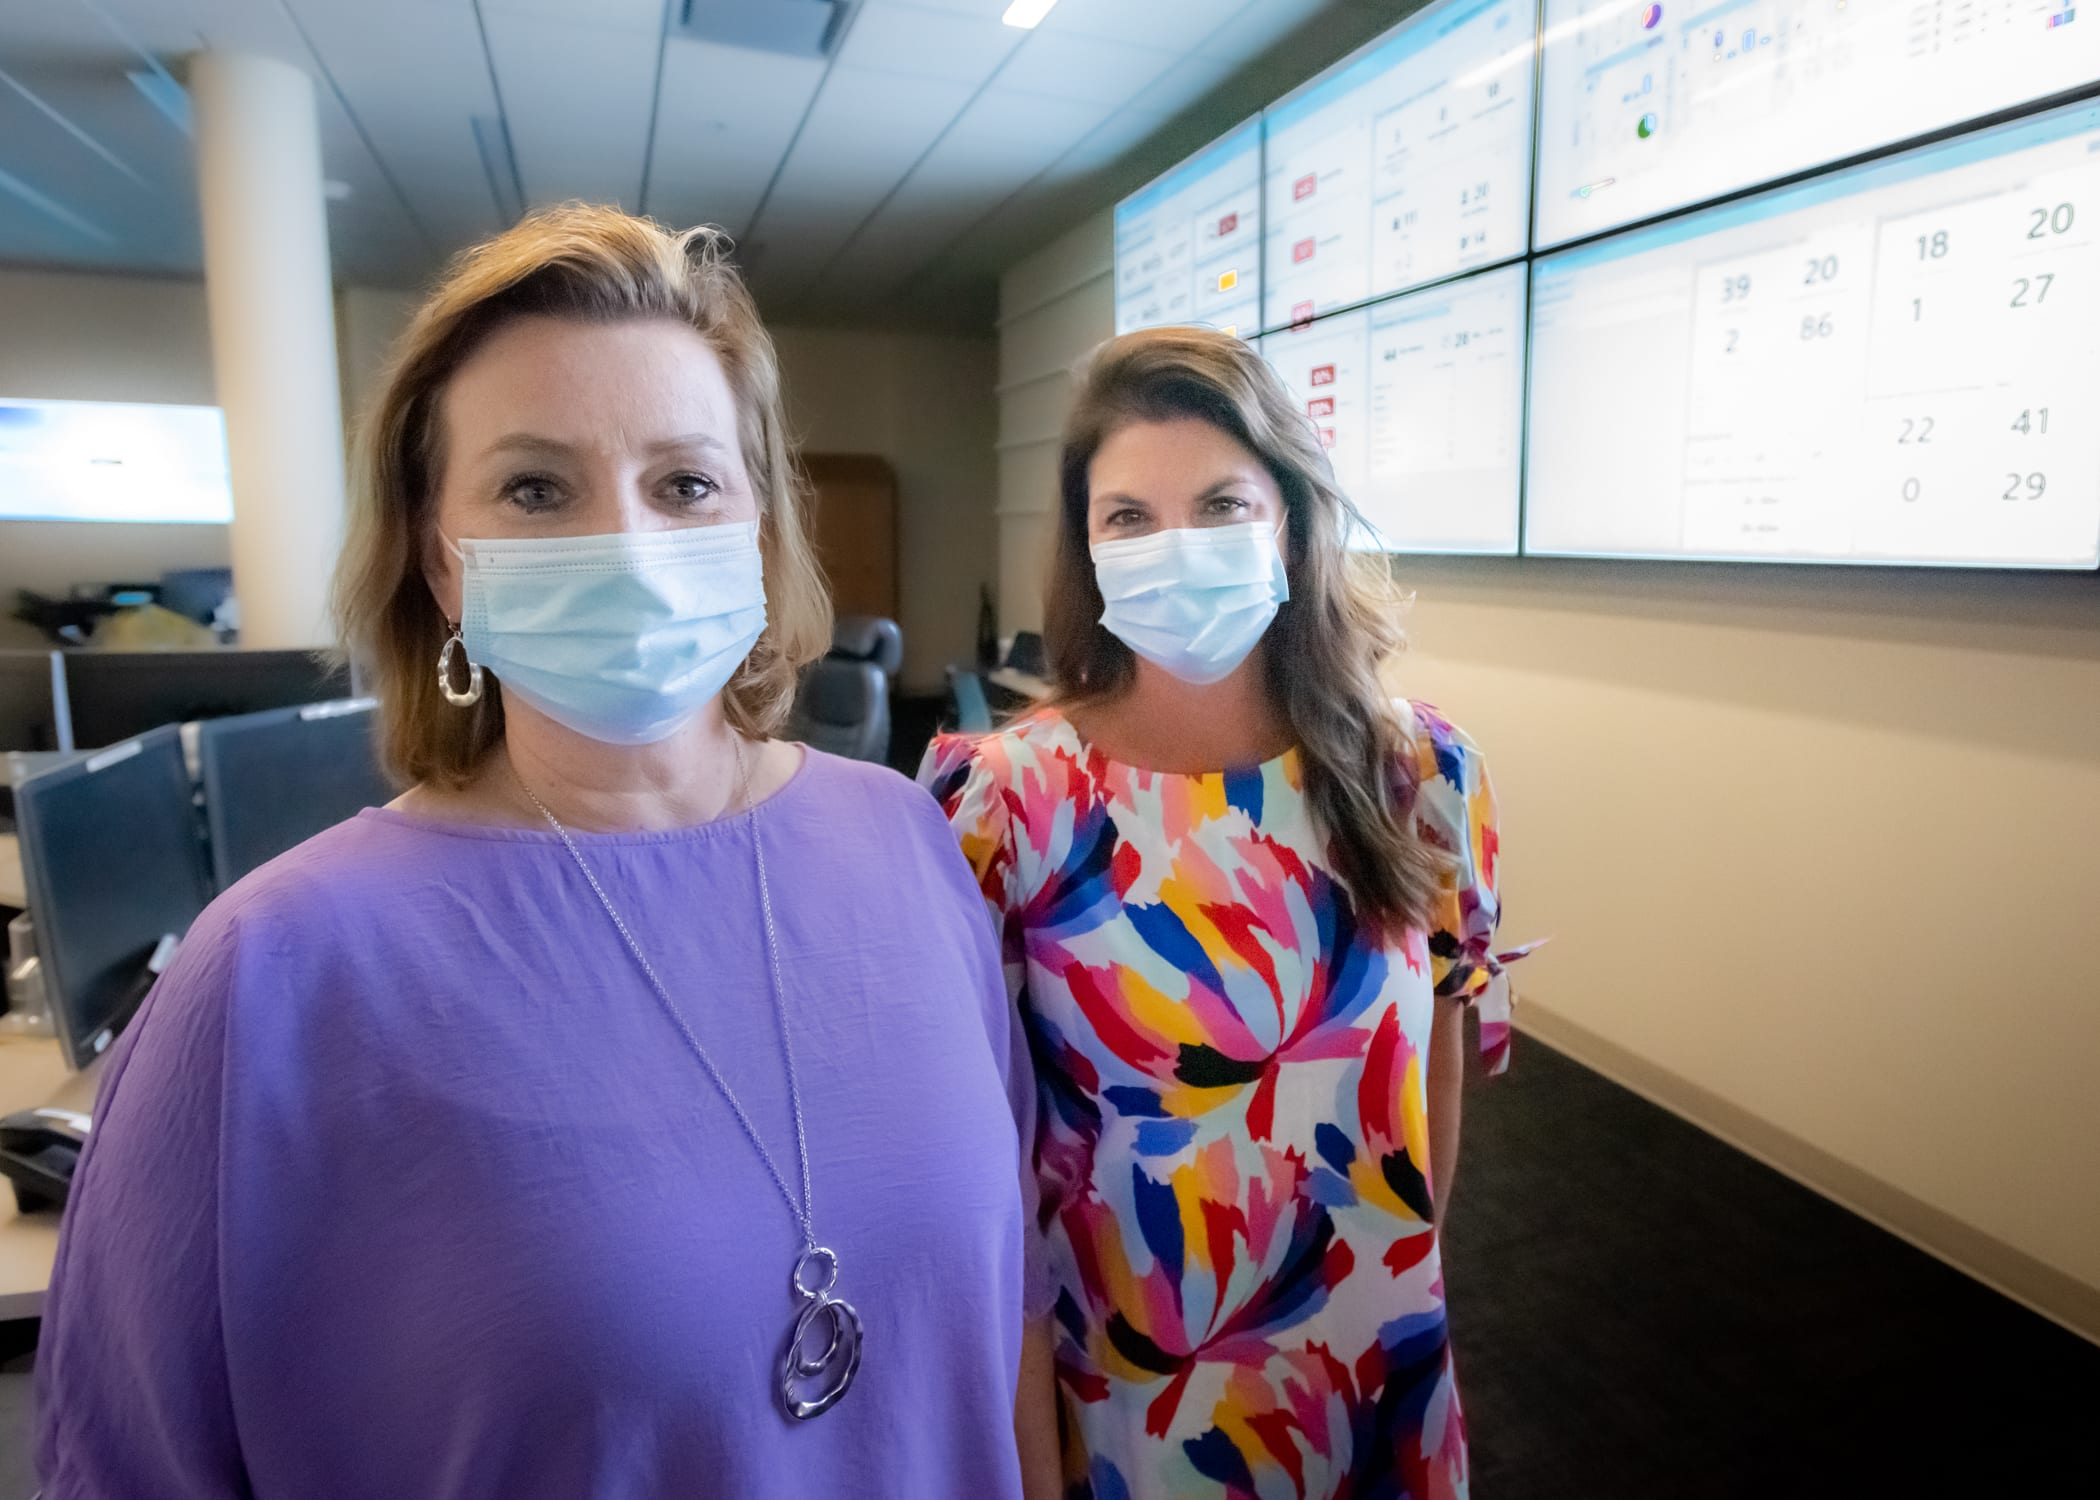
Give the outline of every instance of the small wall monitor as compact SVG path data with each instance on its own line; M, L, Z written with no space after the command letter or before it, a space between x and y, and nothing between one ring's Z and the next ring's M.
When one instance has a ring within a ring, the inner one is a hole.
M1536 10L1533 0L1440 0L1266 111L1264 328L1271 331L1373 298L1523 255L1527 249L1532 148L1532 83Z
M197 651L137 652L73 651L65 654L74 739L82 749L108 745L157 726L349 697L352 691L348 669L327 664L308 651L218 649Z
M2090 331L2100 323L2100 105L2055 110L1541 259L1535 265L1525 548L1532 553L2086 569L2100 564L2100 370Z
M1454 552L1514 555L1518 541L1525 357L1525 270L1513 264L1263 337L1262 351L1284 378L1331 452L1338 481L1374 530L1357 544L1394 552Z
M375 736L374 699L352 699L203 721L197 725L199 763L215 888L223 892L251 871L364 808L384 805L396 794L380 764Z
M2100 78L2100 12L2071 0L1698 0L1544 0L1536 243L1544 249L2068 91Z
M92 522L230 523L232 503L225 426L219 408L153 404L0 399L0 518Z
M1114 219L1117 334L1155 326L1202 324L1249 337L1258 329L1260 302L1260 122L1251 120L1116 206Z
M66 1061L78 1069L101 1054L131 1018L167 956L211 897L179 731L170 726L29 777L14 789L25 884L46 991Z

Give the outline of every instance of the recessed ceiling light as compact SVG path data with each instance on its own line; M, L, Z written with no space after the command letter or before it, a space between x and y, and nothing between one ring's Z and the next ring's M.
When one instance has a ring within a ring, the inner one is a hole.
M326 179L323 184L324 196L329 201L345 201L353 196L353 188L346 182L335 179Z
M1057 0L1013 0L1002 16L1003 24L1021 29L1034 29L1055 5Z

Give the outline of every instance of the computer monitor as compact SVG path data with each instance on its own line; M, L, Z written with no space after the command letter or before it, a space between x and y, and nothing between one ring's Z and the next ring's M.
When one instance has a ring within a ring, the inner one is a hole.
M83 748L110 745L158 726L344 698L352 692L348 669L330 665L307 651L223 649L161 652L115 652L79 651L66 653L66 673L75 743Z
M198 751L214 884L222 892L252 870L364 808L383 805L396 794L381 767L375 739L374 699L352 699L204 721L197 725Z
M67 704L67 685L61 653L56 651L0 650L0 751L51 751L72 749L72 730Z
M141 1003L160 964L210 899L211 893L179 731L171 725L27 778L14 789L25 884L47 996L66 1061L77 1070L104 1052Z

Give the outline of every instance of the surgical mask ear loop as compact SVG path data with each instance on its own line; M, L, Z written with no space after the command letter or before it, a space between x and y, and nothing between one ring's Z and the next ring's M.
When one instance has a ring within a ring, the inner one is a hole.
M457 623L451 623L451 633L441 649L437 667L438 683L442 694L449 703L460 708L472 707L482 699L484 688L482 667L467 656L460 627ZM463 690L454 688L452 667L455 650L466 665L468 673L467 687Z

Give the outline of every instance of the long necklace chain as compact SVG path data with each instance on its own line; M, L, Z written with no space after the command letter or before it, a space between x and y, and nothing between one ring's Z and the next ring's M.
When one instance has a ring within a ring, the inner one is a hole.
M649 983L663 1010L705 1069L765 1165L801 1231L806 1254L820 1248L813 1227L814 1202L805 1124L791 1032L788 1026L777 933L756 804L751 799L750 774L741 739L735 744L740 799L746 804L744 814L751 834L769 962L769 980L786 1066L802 1189L799 1203L742 1102L682 1014L565 826L512 769L513 779L563 843Z

